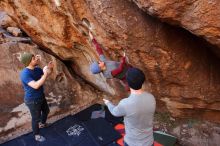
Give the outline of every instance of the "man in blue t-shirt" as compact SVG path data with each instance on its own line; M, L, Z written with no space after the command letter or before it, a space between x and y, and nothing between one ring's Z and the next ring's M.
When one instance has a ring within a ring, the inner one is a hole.
M46 140L43 136L39 134L39 128L42 128L46 126L46 123L47 117L49 113L49 108L47 102L45 98L43 85L47 78L50 74L53 68L53 64L51 61L42 71L42 69L38 67L38 66L40 62L40 56L38 55L34 55L30 53L24 52L26 53L21 54L20 61L24 64L25 68L21 71L20 76L25 93L24 100L25 103L29 109L31 114L32 120L32 127L34 136L36 141L42 142Z

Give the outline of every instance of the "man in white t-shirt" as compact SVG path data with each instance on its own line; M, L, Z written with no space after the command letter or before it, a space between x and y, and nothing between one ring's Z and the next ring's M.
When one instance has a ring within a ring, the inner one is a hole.
M127 70L126 79L130 88L131 93L129 97L127 98L122 99L117 106L113 105L109 100L105 99L103 99L108 108L112 114L113 115L117 117L122 116L124 117L125 131L125 135L124 140L125 146L152 146L154 141L153 134L153 120L156 106L156 102L154 96L150 93L147 92L142 89L142 86L145 80L145 76L144 74L140 69L136 68L131 68Z

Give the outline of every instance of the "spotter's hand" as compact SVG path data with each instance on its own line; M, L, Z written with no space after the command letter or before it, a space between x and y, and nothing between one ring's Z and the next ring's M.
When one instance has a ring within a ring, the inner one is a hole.
M110 104L110 101L106 99L103 99L104 103L107 105L109 102Z

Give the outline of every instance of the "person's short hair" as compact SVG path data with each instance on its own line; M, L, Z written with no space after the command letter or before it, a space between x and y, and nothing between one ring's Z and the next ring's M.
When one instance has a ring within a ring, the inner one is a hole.
M98 62L93 62L90 66L90 70L93 74L97 74L101 72L101 68L99 66Z
M129 68L126 74L126 80L130 88L133 88L131 89L137 90L141 89L143 84L145 80L145 76L143 72L143 71L140 70L140 69L132 67L133 68Z

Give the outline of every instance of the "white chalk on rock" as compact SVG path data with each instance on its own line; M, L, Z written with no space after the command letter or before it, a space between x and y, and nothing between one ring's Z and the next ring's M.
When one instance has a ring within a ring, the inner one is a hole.
M61 6L60 0L54 0L57 7Z
M8 27L7 30L8 32L17 37L22 35L22 33L20 29L16 27Z

